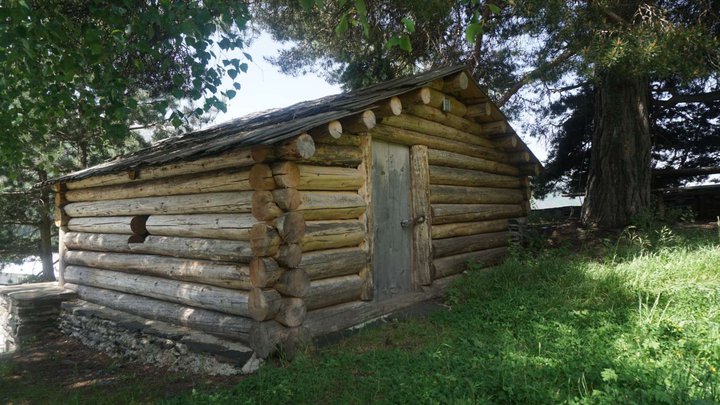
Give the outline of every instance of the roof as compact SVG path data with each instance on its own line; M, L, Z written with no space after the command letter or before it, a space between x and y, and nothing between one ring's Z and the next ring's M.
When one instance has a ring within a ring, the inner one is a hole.
M134 170L144 167L161 165L173 162L194 160L198 158L217 154L235 149L264 144L273 144L292 137L328 122L350 116L369 108L381 101L422 87L432 81L468 69L463 64L435 69L418 75L391 80L354 91L329 96L299 103L283 108L258 112L201 130L170 138L138 151L91 167L49 180L46 184L60 183L78 180L98 175ZM532 156L533 162L539 164L539 160L528 150ZM503 119L508 119L497 110Z

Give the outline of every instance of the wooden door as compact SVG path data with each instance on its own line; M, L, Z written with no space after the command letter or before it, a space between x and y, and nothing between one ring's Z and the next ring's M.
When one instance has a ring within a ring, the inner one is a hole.
M411 219L409 148L405 146L372 140L372 179L373 239L373 277L375 300L382 301L412 291L412 261L411 256L412 226L402 222Z

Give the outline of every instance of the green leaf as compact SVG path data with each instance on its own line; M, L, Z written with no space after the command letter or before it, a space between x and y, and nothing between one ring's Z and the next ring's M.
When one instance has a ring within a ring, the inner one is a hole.
M347 15L343 15L340 20L340 21L335 30L335 31L338 36L344 34L348 29L348 22Z
M500 7L495 4L489 3L488 2L487 6L490 11L494 14L500 14L501 10Z
M465 31L465 38L468 43L474 44L477 36L483 34L483 27L481 23L477 22L473 22L468 25Z
M239 83L233 83L233 87L238 90L242 89L241 88L241 84Z
M412 47L409 36L405 35L400 35L400 40L399 47L403 50L407 52L411 52L412 51Z
M231 69L227 71L228 74L231 79L235 79L236 78L238 74L237 70L233 69Z
M315 1L313 0L300 0L300 3L303 9L308 10L312 9L315 4Z
M243 52L243 55L248 61L252 61L253 60L251 55L249 53Z
M228 99L232 99L236 96L237 92L234 90L227 90L226 94L228 98Z
M405 27L409 33L414 33L415 31L415 25L414 21L408 18L404 18L401 20Z
M182 120L177 117L176 117L171 120L172 125L176 128L180 127L182 124Z
M200 116L204 114L204 110L201 108L196 108L195 111L194 111L197 116Z
M241 71L244 71L242 72L247 73L248 68L248 64L244 63L241 63L239 67Z

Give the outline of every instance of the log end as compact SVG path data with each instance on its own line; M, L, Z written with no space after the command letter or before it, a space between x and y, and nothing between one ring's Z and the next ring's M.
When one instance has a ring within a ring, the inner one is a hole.
M275 318L275 320L284 325L290 327L298 327L304 322L307 311L306 307L302 298L283 298L281 306Z
M251 288L248 299L248 312L253 319L257 321L262 321L272 319L277 315L280 308L282 299L276 291L272 290L266 290L259 288Z
M259 163L252 166L250 170L249 177L249 182L251 186L254 190L271 190L275 188L275 182L273 178L273 172L269 165L261 163Z

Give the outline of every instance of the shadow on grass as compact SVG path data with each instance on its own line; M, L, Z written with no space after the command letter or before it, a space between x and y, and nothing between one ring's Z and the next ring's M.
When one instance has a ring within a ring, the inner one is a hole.
M174 399L171 403L251 403L274 404L297 403L625 403L711 403L720 400L718 376L714 370L720 362L719 325L720 289L716 269L720 267L720 250L713 235L703 234L701 238L693 237L657 253L627 249L608 261L561 250L546 250L513 258L491 271L472 271L461 279L445 299L450 309L433 315L428 319L397 323L360 333L336 345L298 358L293 363L266 367L231 390L208 394L200 392Z

